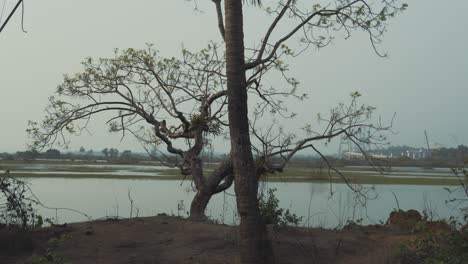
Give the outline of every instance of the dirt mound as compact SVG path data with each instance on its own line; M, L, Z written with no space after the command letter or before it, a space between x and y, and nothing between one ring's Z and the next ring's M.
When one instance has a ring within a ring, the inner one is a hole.
M394 211L390 213L387 223L389 225L393 228L403 231L414 231L416 228L418 223L422 221L422 216L418 211L414 210L402 211L404 210L397 210L399 211Z
M423 219L422 215L418 211L414 210L402 211L404 210L392 211L387 221L387 225L396 230L408 232L434 232L432 233L441 232L449 232L451 229L450 225L445 221L430 221Z

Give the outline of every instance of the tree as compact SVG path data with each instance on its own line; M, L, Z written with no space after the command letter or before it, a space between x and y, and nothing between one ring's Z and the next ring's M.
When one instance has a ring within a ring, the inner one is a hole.
M6 22L1 23L2 21L0 20L0 34L6 26L10 20L11 18L17 10L20 5L22 5L23 11L23 17L24 15L24 4L23 0L18 0L18 1L12 10L7 17L5 21ZM23 32L25 32L24 30L23 28ZM1 18L1 14L0 16ZM3 10L2 11L3 13Z
M34 160L40 157L40 153L35 149L33 147L33 149L22 152L18 151L17 153L16 151L16 155L19 159L28 160Z
M271 245L266 238L265 226L259 214L257 198L258 183L249 132L249 123L247 97L247 90L250 85L257 85L255 76L261 76L267 66L278 59L279 49L284 46L286 41L296 34L303 32L304 36L303 40L306 44L322 47L329 43L325 37L320 35L318 39L313 34L316 29L335 30L344 29L349 35L351 29L359 28L365 31L369 34L372 45L378 54L375 44L381 42L381 37L385 30L385 22L388 17L392 17L398 12L403 10L407 6L395 7L395 1L382 1L382 7L364 0L351 1L347 0L340 0L323 7L319 4L312 5L312 11L299 9L295 0L280 1L278 7L270 12L275 17L265 36L260 42L259 48L253 50L253 60L245 61L243 35L243 0L225 0L225 26L218 20L218 27L225 41L226 53L228 108L231 142L231 153L233 161L237 206L241 220L240 231L241 263L271 263L272 255ZM282 37L273 42L269 39L280 21L286 17L296 19L296 26ZM252 78L246 78L247 71L253 71ZM219 8L217 8L218 18L222 17ZM213 1L218 7L219 1ZM251 2L258 4L259 0Z
M109 151L109 157L112 159L117 159L119 155L119 150L118 150L114 148L110 148Z
M193 180L196 194L191 204L190 213L191 217L199 219L204 217L204 213L211 196L231 187L234 178L230 156L225 157L215 170L208 174L204 173L202 158L211 147L210 141L219 136L225 135L227 121L225 116L226 108L226 90L223 58L217 59L216 46L212 45L199 53L182 52L183 60L160 58L151 46L148 50L135 50L131 49L117 53L113 59L102 59L95 63L89 59L85 61L83 72L73 77L65 77L64 81L58 88L55 96L51 97L46 116L42 123L31 122L30 132L34 140L33 147L42 148L55 144L68 144L68 134L79 134L88 126L91 116L108 113L108 123L111 132L121 132L124 137L127 133L136 137L153 157L167 166L178 168L183 175L190 175ZM257 161L255 174L259 177L265 173L281 171L295 153L308 146L307 142L331 138L346 132L353 137L355 134L351 127L345 126L345 122L352 123L357 127L366 125L367 117L372 111L371 107L360 106L353 100L346 113L341 114L336 111L331 114L329 129L318 135L305 137L301 145L291 152L294 143L291 135L276 135L277 141L271 140L272 132L262 135L260 129L253 123L250 128L256 139L256 153ZM280 104L276 102L274 93L262 87L255 87L254 91L268 97L270 106L260 106L264 111L257 111L258 119L266 110L284 112ZM117 160L119 152L115 147L101 151L111 159ZM277 157L289 152L290 157L283 160ZM294 96L294 85L288 93ZM187 109L193 112L183 112L178 108ZM376 126L373 130L384 129ZM82 146L81 153L87 152ZM300 100L304 96L296 96Z
M323 47L329 44L333 38L333 32L342 30L349 35L353 29L360 29L368 34L372 46L378 55L383 56L375 46L382 41L387 19L404 10L406 5L397 8L395 0L376 2L339 0L325 6L316 4L306 11L293 0L280 1L277 7L266 11L273 16L272 23L258 45L252 49L243 46L243 2L239 0L224 0L224 18L220 0L213 0L218 16L218 28L225 43L225 56L218 52L217 44L210 44L207 49L196 54L183 50L181 60L160 58L154 49L118 51L113 59L102 59L96 62L90 59L84 62L84 72L72 77L67 77L57 91L57 95L80 100L88 100L84 106L51 97L50 115L40 124L32 122L29 130L33 136L35 146L53 143L62 132L77 133L84 129L90 117L96 114L113 112L108 119L111 131L132 134L144 144L158 148L164 164L179 168L183 174L192 176L197 193L191 208L191 215L201 214L199 208L205 208L211 195L230 186L234 177L236 184L236 193L240 217L241 259L243 263L267 263L272 259L271 246L266 237L265 227L259 216L257 200L258 177L268 172L280 172L297 152L309 148L321 154L312 142L344 136L357 145L378 143L386 139L377 135L388 126L366 124L374 108L355 103L360 94L353 94L349 107L342 104L332 110L329 117L319 119L328 123L322 132L314 132L309 125L304 127L305 137L298 139L293 135L280 130L276 136L258 131L253 121L270 111L281 115L288 111L277 97L290 95L302 100L305 96L295 94L298 81L287 76L288 67L283 60L298 54L286 45L293 36L303 34L302 42L307 46ZM200 154L209 139L222 133L225 124L229 124L231 143L231 153L209 177L204 175ZM263 87L261 80L272 70L277 70L284 79L288 90ZM260 101L254 111L253 120L249 123L247 94L258 97ZM289 19L296 25L288 32L275 32L279 23ZM254 147L249 136L253 134L261 146ZM228 122L226 122L226 96L228 100ZM84 121L84 126L75 126L77 121ZM272 40L275 35L281 35L278 39ZM255 160L252 150L256 152Z
M108 158L109 154L109 149L108 148L104 148L101 152L103 153L106 159Z
M233 180L229 158L219 164L218 168L208 175L204 174L201 156L203 148L207 145L210 137L220 136L225 119L224 60L222 55L218 54L216 45L210 44L207 48L197 53L192 53L186 50L182 50L182 59L168 58L161 58L156 50L150 46L145 50L131 50L117 51L114 58L95 61L88 59L83 63L84 71L72 77L66 76L63 82L58 88L55 97L51 97L47 115L41 124L31 122L30 132L33 138L33 146L40 148L54 144L69 144L64 134L78 134L87 127L89 119L95 115L107 113L110 132L121 132L123 137L127 134L135 136L150 153L159 153L155 158L159 159L164 165L179 168L183 175L191 175L197 192L191 205L190 214L192 218L203 218L207 203L212 195L223 191L231 186ZM111 159L118 158L118 150L111 148L108 152Z
M268 240L266 226L262 221L259 210L257 197L258 187L258 179L256 173L256 165L252 153L252 146L250 141L247 94L247 84L245 70L242 1L238 0L225 0L225 20L226 22L224 39L226 44L226 64L228 99L228 111L231 145L231 151L235 184L235 188L237 207L240 218L239 232L240 236L240 249L241 263L272 263L273 255L272 247Z
M133 155L131 151L129 150L124 150L120 155L120 159L124 160L125 161L131 161L133 157Z
M44 157L47 159L60 159L61 155L60 151L56 149L51 149L47 150L44 154Z

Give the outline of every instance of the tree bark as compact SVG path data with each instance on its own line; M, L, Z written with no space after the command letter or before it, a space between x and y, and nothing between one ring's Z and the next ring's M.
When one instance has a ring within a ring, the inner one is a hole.
M242 0L225 0L225 32L227 79L228 101L228 114L230 130L231 144L231 150L235 180L235 188L238 212L240 216L240 259L242 264L253 264L272 263L273 256L271 244L267 237L266 228L259 213L257 197L258 187L258 181L256 173L255 162L252 155L249 131L247 95L245 68L243 33L243 19Z
M198 190L192 201L190 209L190 218L196 220L202 220L206 217L205 214L206 208L213 194L213 192L208 192L203 189L199 190Z
M192 175L197 191L192 201L190 209L190 218L197 220L205 219L206 218L205 214L206 208L212 196L216 194L224 191L232 185L233 179L233 171L231 157L229 156L211 173L209 177L205 178L203 174L203 168L201 159L194 157L190 157Z

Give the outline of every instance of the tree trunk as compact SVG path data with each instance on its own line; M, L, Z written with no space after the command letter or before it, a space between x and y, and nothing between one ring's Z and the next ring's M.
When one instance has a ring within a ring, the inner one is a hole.
M258 180L256 174L255 164L251 150L251 145L249 132L247 94L244 54L242 0L225 0L225 33L227 72L228 108L228 112L231 142L231 150L235 179L235 189L237 202L237 206L240 217L240 253L241 263L246 264L253 264L272 263L273 256L271 244L267 237L265 225L262 220L259 213L257 197L258 185Z
M194 157L190 158L192 174L196 186L197 192L192 201L190 209L190 218L198 220L206 218L205 214L206 208L212 196L227 189L232 185L233 175L231 158L230 156L222 162L219 165L210 175L211 176L205 178L201 159Z
M190 165L190 169L197 192L192 201L190 209L190 218L200 220L205 217L205 210L210 199L212 195L212 191L207 188L206 184L206 180L204 176L203 169L202 160L198 155L198 151L189 151L185 153L185 159Z
M200 189L202 190L198 190L192 201L190 209L190 218L191 218L195 220L203 220L205 217L205 211L209 201L214 193L210 192L204 191L204 189Z

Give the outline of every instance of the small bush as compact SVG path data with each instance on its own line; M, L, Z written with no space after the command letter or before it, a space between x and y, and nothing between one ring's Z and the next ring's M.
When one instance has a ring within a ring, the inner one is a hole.
M26 182L20 180L11 176L8 170L5 174L0 174L0 226L9 226L20 227L24 229L37 227L43 225L43 220L41 216L37 214L33 206L39 204L34 199L30 197L30 191Z
M60 254L56 252L58 247L70 236L67 235L63 235L55 238L51 238L47 243L47 247L44 255L33 255L26 260L24 264L65 264L70 262L65 261L64 257Z
M266 225L267 224L271 224L276 227L283 227L292 225L296 226L302 221L302 217L299 217L288 209L285 210L279 207L279 201L274 193L278 190L275 188L271 188L273 189L268 189L266 196L262 194L259 198L259 207L260 213Z
M464 264L468 263L468 229L459 229L459 224L452 220L450 224L451 228L448 232L433 232L430 230L424 230L424 232L420 233L413 242L402 246L401 251L402 264Z

